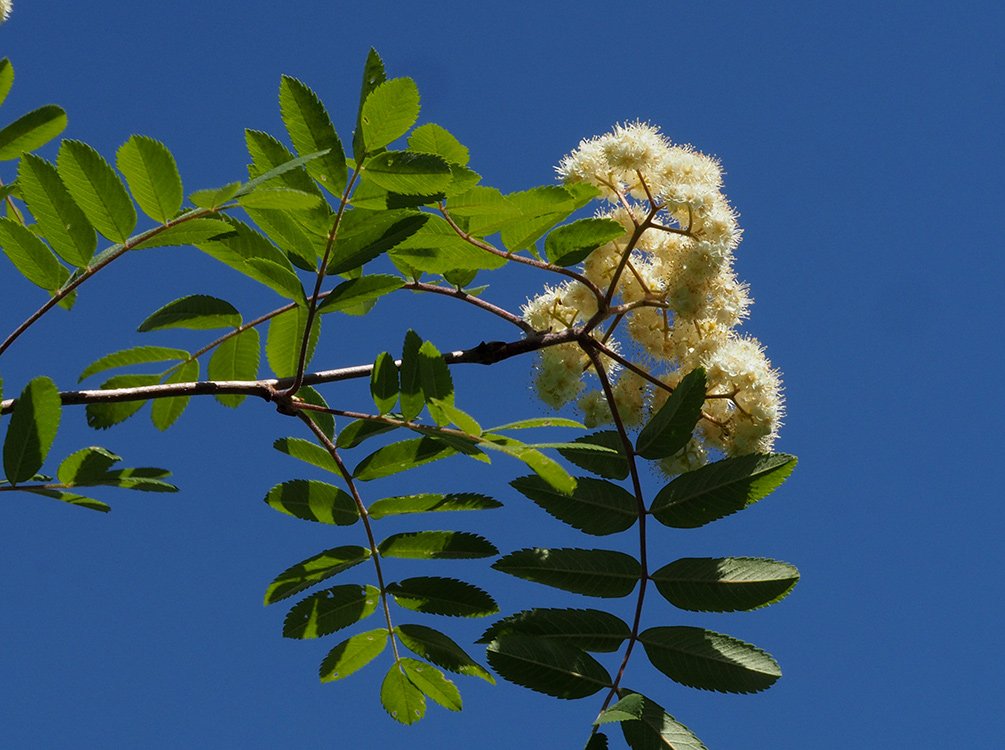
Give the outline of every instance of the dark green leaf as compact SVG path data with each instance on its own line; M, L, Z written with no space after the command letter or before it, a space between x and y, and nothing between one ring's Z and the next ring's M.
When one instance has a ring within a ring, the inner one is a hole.
M706 378L704 369L697 368L684 377L664 404L652 417L639 434L636 441L636 452L646 459L662 459L680 452L688 443L700 418L706 392Z
M431 217L427 214L422 214L411 210L373 211L357 208L344 214L332 252L332 258L326 270L328 274L344 273L355 269L406 241L422 228Z
M90 146L80 141L64 140L60 147L57 158L58 173L73 199L93 226L103 235L114 242L125 243L136 225L137 218L135 209L124 186L109 164Z
M706 746L686 727L665 711L663 707L651 700L636 693L628 693L602 716L613 715L608 721L620 721L623 734L631 750L707 750Z
M404 284L404 280L399 277L385 274L373 274L345 281L336 286L321 302L318 307L319 313L343 312L354 314L363 309L381 297L400 288Z
M639 637L652 664L676 682L692 687L722 692L749 693L768 689L781 675L780 668L773 658L761 649L730 636L695 627L676 626L651 628L641 633Z
M316 424L329 439L334 440L334 419L333 415L329 413L311 410L303 410L310 420ZM309 386L302 386L297 393L296 398L306 403L327 408L327 404L321 394L313 388Z
M651 576L661 594L674 605L686 610L725 612L756 609L773 603L787 596L799 579L798 570L790 564L765 558L741 557L720 558L681 558L661 568Z
M435 577L415 577L388 584L386 589L401 607L430 614L466 617L484 617L498 612L498 606L490 595L476 586L456 579Z
M132 365L187 360L190 356L189 352L179 349L156 346L138 346L108 354L99 358L86 367L79 377L78 382L82 381L90 376L110 369Z
M420 531L394 534L381 542L378 547L380 554L384 557L416 559L465 559L490 557L498 554L498 549L486 539L473 533L457 531Z
M612 652L618 650L631 633L630 628L620 618L603 611L592 609L559 609L541 608L519 612L497 621L484 632L477 642L487 643L499 637L513 635L532 636L566 644L585 651Z
M425 698L421 691L406 677L396 661L386 675L381 688L381 703L388 714L397 721L403 724L409 725L419 720L424 716L426 708Z
M606 735L600 732L596 732L591 735L585 748L585 750L608 750L609 746Z
M328 635L368 617L376 610L380 600L380 591L375 587L349 584L335 587L314 594L300 601L291 608L284 621L283 630L283 637L301 639L312 639Z
M419 352L423 340L411 329L406 334L404 341L400 370L400 403L403 419L410 421L416 417L421 411L425 402L420 376Z
M679 528L695 528L736 512L763 498L779 486L795 468L797 458L787 454L754 454L724 459L678 476L658 493L651 507L652 515L664 525Z
M179 396L168 398L162 398L154 400L151 407L151 416L153 423L157 429L162 431L167 429L181 416L189 402L189 396ZM200 368L198 360L193 359L182 363L163 381L168 384L174 384L198 381Z
M54 292L69 278L70 274L45 243L30 230L13 220L5 217L0 219L0 245L15 268L29 281L47 291Z
M23 199L37 222L42 234L49 242L58 255L71 264L78 267L85 267L95 252L97 241L96 234L84 214L73 200L52 164L32 154L25 154L19 163L17 180Z
M163 306L146 318L136 330L143 332L173 328L179 328L195 330L205 330L240 326L242 319L239 311L225 300L206 295L192 295L177 299Z
M638 561L624 553L605 550L527 548L511 553L495 562L493 568L517 577L580 594L605 598L614 598L626 596L631 593L639 579L640 569Z
M344 679L368 664L385 650L388 640L388 630L381 628L356 635L344 640L332 649L321 663L319 674L321 682L328 682Z
M284 571L270 584L265 594L264 603L268 605L303 591L332 576L364 561L370 557L370 550L363 547L351 545L326 550Z
M370 518L378 519L393 515L430 512L484 510L502 507L502 503L492 498L475 493L435 494L430 493L386 498L374 502L369 509Z
M137 203L147 216L160 223L166 223L180 211L184 195L181 179L173 155L162 143L146 136L133 135L118 149L116 161L118 169L124 175Z
M404 624L396 627L395 631L401 641L408 649L432 663L452 672L478 677L494 685L495 680L489 672L473 660L463 649L447 636L436 630L422 625Z
M104 478L112 465L121 460L121 457L114 454L103 448L94 446L81 449L71 454L64 459L57 470L57 477L60 483L68 486L93 484L97 480Z
M89 403L86 407L86 418L88 426L97 429L105 429L123 421L131 416L141 409L146 401L140 400L131 401L102 403ZM106 390L122 388L131 388L155 385L161 380L158 374L127 374L115 376L102 383L101 389Z
M265 349L268 362L274 373L279 377L293 377L298 369L300 354L307 318L307 310L299 305L273 318L269 325ZM311 361L320 332L320 317L315 315L309 337L305 367Z
M280 91L280 106L283 120L294 147L301 156L327 150L328 154L307 163L307 172L332 194L340 198L348 178L343 148L325 108L314 91L297 79L284 75L281 80Z
M435 154L440 156L450 163L465 166L469 163L469 151L454 136L441 126L431 123L426 123L416 128L409 137L408 142L409 150L418 152Z
M31 488L25 490L34 494L51 498L68 504L93 510L100 512L106 512L110 511L110 506L100 501L74 493L58 490L39 488Z
M306 520L329 524L344 526L353 525L359 518L358 510L352 497L338 487L316 480L301 480L297 479L281 483L272 488L263 500L271 507L283 513Z
M259 334L256 328L248 328L243 331L226 339L215 350L208 364L208 376L210 380L221 382L230 381L250 381L257 377L261 353L261 347ZM214 396L218 402L227 407L238 407L245 398L245 395L216 393Z
M382 447L362 460L354 470L353 476L360 480L367 481L387 476L456 454L457 450L444 442L431 437L423 437L398 442Z
M589 218L576 221L553 230L545 240L545 253L552 263L561 266L572 266L584 260L597 248L624 235L626 230L618 221L606 218Z
M61 402L58 389L51 379L41 376L33 379L26 385L16 402L8 427L3 449L3 465L7 480L12 484L30 480L42 466L56 436L60 422L61 412Z
M361 108L359 125L361 129L366 152L371 153L386 146L404 135L414 124L418 117L420 108L419 93L414 81L409 78L396 78L384 82L376 86L366 98Z
M24 115L0 130L0 160L9 160L16 159L26 152L32 151L47 143L60 134L66 128L67 120L65 112L57 105L44 105Z
M624 448L619 435L616 430L606 430L579 437L574 440L572 444L584 446L581 451L571 446L559 449L560 455L580 467L605 478L622 480L627 478L629 473L628 462L624 454ZM592 446L600 446L617 452L616 453L596 451Z
M377 52L372 47L368 53L363 72L361 89L353 140L353 152L357 162L362 161L366 150L363 140L363 131L361 125L362 110L365 102L371 92L387 79L383 62Z
M576 479L576 489L569 495L557 491L538 476L532 475L513 480L509 484L553 516L588 534L599 535L613 534L628 529L636 522L638 515L638 504L634 496L618 485L603 480L581 477Z
M290 437L277 439L272 446L277 450L300 460L308 464L332 473L339 473L338 465L327 450L314 442L300 438ZM315 517L307 520L317 520Z
M400 664L409 680L427 696L440 705L452 711L460 711L462 707L462 702L460 694L454 683L449 680L437 669L429 664L406 657L400 658Z
M398 400L399 389L398 378L398 368L392 356L386 352L379 354L375 361L370 380L370 392L379 413L383 415L392 411Z
M336 443L339 448L349 449L357 446L369 438L381 434L397 429L396 425L360 419L349 423L340 432Z
M487 648L488 660L495 671L509 681L548 695L564 699L575 699L587 697L611 685L611 679L606 669L590 655L577 648L547 639L518 635L506 635L498 638L489 643Z
M446 189L452 181L452 174L449 164L441 156L404 150L406 151L385 151L367 160L364 173L368 180L389 191L411 195L429 195L439 193Z

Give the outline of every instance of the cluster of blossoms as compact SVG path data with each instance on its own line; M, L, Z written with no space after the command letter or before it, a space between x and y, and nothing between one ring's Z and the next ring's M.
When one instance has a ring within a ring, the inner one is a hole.
M621 223L626 233L592 252L583 263L582 274L598 288L620 312L590 334L672 389L686 373L704 366L709 384L698 439L665 464L671 474L705 463L709 448L733 455L768 451L775 439L783 412L780 380L756 339L735 332L752 304L746 286L735 277L732 255L741 238L735 213L722 193L722 171L717 161L686 146L671 144L654 126L633 122L581 143L557 168L565 182L585 182L597 187L612 207L598 215ZM576 344L565 344L542 351L535 382L541 398L555 409L575 399L590 427L612 421L610 409L601 390L586 391L585 377L590 371L590 361ZM602 302L586 284L572 281L546 289L523 307L524 318L538 331L560 331L592 320ZM608 359L616 406L626 425L639 425L665 401L669 391ZM631 339L623 347L613 336L621 325Z

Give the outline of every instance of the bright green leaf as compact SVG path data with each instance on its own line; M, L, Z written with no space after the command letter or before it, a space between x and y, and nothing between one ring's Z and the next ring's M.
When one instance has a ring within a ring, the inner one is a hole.
M306 303L306 295L300 280L293 271L269 259L263 258L248 258L244 264L255 272L252 276L272 289L279 295L302 305ZM288 311L279 316L295 317Z
M121 457L114 454L103 448L94 446L81 449L71 454L64 459L57 470L57 477L60 483L70 486L90 484L105 477L111 466L120 461Z
M319 313L343 312L354 314L360 310L365 309L379 298L402 287L405 282L399 277L386 274L372 274L342 282L326 295L317 308Z
M173 155L161 142L145 136L133 135L118 149L116 161L118 169L124 175L137 204L152 219L163 224L176 215L181 207L184 195L182 183Z
M452 174L449 164L440 156L404 150L406 151L385 151L367 160L364 173L367 179L387 190L408 195L430 195L440 193L449 187L452 180Z
M5 217L0 219L0 246L16 269L29 281L47 291L54 292L69 278L70 273L60 262L49 247L30 230L13 220Z
M347 180L347 172L343 147L326 110L315 92L298 79L283 75L281 80L279 97L282 118L295 149L301 156L327 150L328 154L307 163L307 172L333 195L340 197Z
M240 191L242 187L242 183L238 182L231 182L219 188L205 189L194 191L189 196L189 200L197 207L209 209L217 209L223 206L233 199Z
M389 632L382 628L358 634L343 641L334 647L326 656L320 666L319 674L321 682L329 682L344 679L367 665L383 652L387 644Z
M576 221L553 230L545 240L545 252L549 261L560 266L572 266L584 260L597 248L624 235L627 231L619 222L608 218L589 218Z
M318 426L327 437L332 440L335 440L334 427L334 416L329 413L312 410L303 410L309 419ZM320 393L310 386L302 386L297 393L296 398L306 403L327 408L327 403Z
M527 548L509 554L493 563L492 568L520 578L576 593L603 598L616 598L629 595L635 587L641 573L638 561L625 553L605 550Z
M13 84L14 78L14 71L13 66L8 58L0 59L0 105L4 102Z
M398 442L382 447L362 460L354 470L353 476L360 480L367 481L387 476L420 466L455 454L457 450L443 441L430 437L423 437Z
M398 376L398 368L392 356L386 352L382 352L376 359L370 376L370 392L379 413L383 415L392 411L398 400L399 389Z
M277 439L272 446L277 450L300 460L308 464L335 474L339 473L338 465L327 450L314 442L300 438L290 437ZM307 520L317 520L315 517Z
M440 217L430 215L428 220L420 230L389 252L390 258L399 268L437 274L466 270L492 270L500 268L507 263L507 259L474 246L457 234L447 221Z
M545 427L565 427L583 429L584 425L577 421L570 419L558 417L540 417L521 420L489 428L489 432L496 432L504 430L527 429Z
M32 151L44 145L60 134L66 128L67 120L65 112L57 105L44 105L24 115L0 130L0 160L9 160L16 159L26 152Z
M12 484L30 480L42 466L56 436L60 422L61 412L61 401L58 389L51 379L41 376L33 379L26 385L16 402L8 427L3 449L3 465L7 480Z
M318 480L302 480L298 479L284 482L273 487L263 499L271 507L285 514L306 520L335 525L346 526L354 524L359 518L358 510L352 497L340 488Z
M265 349L269 366L278 377L293 377L297 371L307 318L307 310L299 305L273 318L269 325ZM309 338L305 366L311 361L320 332L320 317L315 315Z
M267 589L264 600L266 606L301 592L334 575L350 568L370 558L370 550L359 546L349 545L326 550L286 570L274 579Z
M106 429L127 419L141 409L146 401L140 400L100 403L89 403L86 407L86 419L88 426L97 429ZM160 383L160 376L155 374L128 374L115 376L102 383L101 389L106 390L122 388L133 388L154 385Z
M173 424L183 413L189 402L189 396L179 396L168 398L162 398L154 400L151 407L151 416L153 423L158 430L164 431ZM169 375L164 382L168 384L174 384L199 381L200 366L198 360L193 359L183 363Z
M122 182L108 163L90 146L80 141L64 140L60 147L57 158L58 173L70 194L93 226L103 235L114 242L125 243L136 225L137 219L136 211Z
M452 711L460 711L462 707L462 702L460 694L454 683L449 680L437 669L429 664L403 656L399 662L409 680L425 695L440 705Z
M40 230L57 254L69 263L78 267L86 266L94 254L97 243L96 233L81 210L73 200L59 176L54 165L32 154L25 154L19 163L17 181L25 202L37 222Z
M419 93L414 81L409 78L397 78L385 81L375 87L366 98L361 109L359 125L362 131L364 145L367 152L371 153L386 146L404 135L414 124L418 117L420 108Z
M450 163L465 166L469 163L469 151L454 136L441 126L431 123L426 123L416 128L408 138L408 150L439 155Z
M361 419L352 421L343 428L339 434L336 443L339 448L349 449L357 446L369 438L397 429L397 425Z
M180 349L157 346L138 346L108 354L99 358L86 367L78 378L78 382L82 381L92 375L111 369L132 365L187 360L190 356L189 352Z
M498 554L498 549L483 537L469 532L453 531L419 531L394 534L381 542L378 546L380 554L384 557L414 559L465 559L491 557Z
M378 519L388 516L405 514L429 512L483 510L502 507L502 503L490 497L474 493L435 494L431 493L387 498L375 501L369 508L370 518Z
M250 208L292 211L316 208L322 204L323 199L317 194L286 187L262 187L236 199L237 204L245 208Z
M357 208L344 213L333 248L332 256L326 271L328 275L348 272L361 267L371 260L403 243L417 233L430 220L431 216L410 210L376 211Z
M26 488L26 492L51 498L68 504L93 510L100 512L107 512L111 510L110 506L103 502L74 493L51 489L39 488Z
M664 525L679 528L695 528L736 512L758 501L776 489L794 470L797 459L789 454L754 454L724 459L678 476L658 493L651 507L651 514Z
M411 328L406 334L404 341L400 370L400 403L403 419L410 421L416 417L421 411L425 402L420 376L419 351L423 341Z
M383 62L377 52L372 47L368 53L364 67L356 122L353 137L353 152L357 162L361 161L364 157L366 150L363 137L363 129L361 125L362 112L364 104L372 91L386 80L386 74Z
M233 232L233 227L226 222L218 219L198 217L177 221L169 226L155 228L149 232L145 233L146 238L133 245L133 249L143 249L173 246L197 246L202 243L210 241Z
M419 720L424 716L426 708L425 698L423 694L404 674L396 661L391 667L382 684L381 691L381 703L387 713L394 719L403 724L409 725Z
M256 328L248 328L238 334L231 336L217 346L208 364L208 379L218 382L255 380L257 376L261 353L260 336ZM241 394L214 393L214 396L218 402L227 407L238 407L246 397Z

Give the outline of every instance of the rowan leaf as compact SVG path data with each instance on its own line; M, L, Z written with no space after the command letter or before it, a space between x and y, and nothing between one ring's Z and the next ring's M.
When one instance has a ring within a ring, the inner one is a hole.
M283 630L283 637L301 639L312 639L325 636L351 625L373 614L380 602L380 591L374 586L350 585L338 586L313 594L295 604L288 613L284 621Z
M681 558L657 570L651 577L660 593L675 606L685 610L725 612L753 610L777 602L788 595L799 579L798 569L788 563L764 558L744 557L727 557L723 558Z
M61 401L58 388L49 377L40 376L31 380L23 389L15 404L8 426L3 448L3 465L6 478L12 485L30 480L43 465L58 431L61 415Z
M641 573L638 561L625 553L605 550L527 548L510 553L491 565L496 570L521 578L575 593L604 598L616 598L626 596L634 589Z
M488 660L494 670L507 680L541 693L564 699L575 699L587 697L611 685L611 679L606 669L590 655L575 647L543 638L521 635L505 635L492 640L487 647Z
M333 485L321 481L296 479L281 483L273 487L265 496L264 501L275 510L300 519L333 525L346 526L354 524L359 518L358 510L353 499L348 493Z
M289 568L274 579L267 589L263 603L268 605L299 593L334 575L350 568L370 558L370 549L358 546L350 545L328 549Z
M182 182L173 156L166 146L153 138L133 134L118 150L116 161L118 169L124 175L136 202L147 216L160 223L166 223L177 214L181 208L184 196Z

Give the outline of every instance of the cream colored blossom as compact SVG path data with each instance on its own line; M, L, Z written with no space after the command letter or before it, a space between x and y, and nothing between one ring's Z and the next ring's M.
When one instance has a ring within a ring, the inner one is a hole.
M13 0L0 0L0 23L6 21L9 17L12 11L13 5Z

